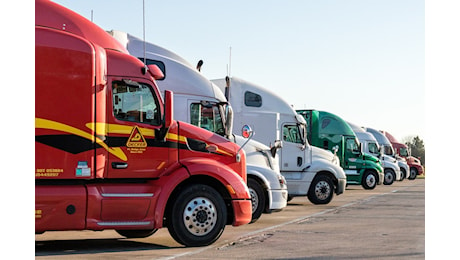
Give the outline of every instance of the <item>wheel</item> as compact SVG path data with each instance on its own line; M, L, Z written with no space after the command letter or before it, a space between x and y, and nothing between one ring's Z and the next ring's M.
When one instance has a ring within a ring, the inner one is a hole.
M288 194L287 202L291 201L294 197L289 195Z
M364 175L363 174L362 185L364 188L365 189L373 189L376 187L377 183L377 177L376 173L375 173L371 171L366 171Z
M384 185L389 185L393 184L393 183L395 179L395 172L394 174L393 170L389 169L385 169L384 172Z
M117 233L127 238L144 238L149 236L153 234L158 230L156 229L152 229L150 230L115 230Z
M247 183L250 195L251 195L252 207L252 218L250 223L253 223L257 221L261 215L264 209L266 200L264 191L262 186L256 180L249 178Z
M404 168L401 167L400 169L401 173L401 177L402 176L400 180L401 181L402 181L406 178L406 174L407 174Z
M410 170L410 174L408 179L410 180L414 180L417 176L418 175L418 171L415 167L411 167Z
M324 175L317 175L313 180L310 185L309 191L307 196L310 201L314 204L327 204L331 201L333 196L334 186L333 181L328 176Z
M213 243L220 237L226 225L227 209L224 201L221 195L213 188L207 185L199 184L194 184L187 187L178 194L174 199L171 210L170 209L167 224L168 230L171 235L177 242L186 246L205 246Z

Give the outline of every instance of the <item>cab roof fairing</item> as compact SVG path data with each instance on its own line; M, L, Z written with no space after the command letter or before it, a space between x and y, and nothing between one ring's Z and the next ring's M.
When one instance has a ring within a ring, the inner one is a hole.
M268 112L274 112L287 115L291 115L295 116L297 114L293 107L285 100L280 96L274 92L268 89L254 83L249 82L237 77L230 77L230 99L229 101L235 109L235 106L232 102L232 96L238 96L238 93L244 94L245 91L249 91L257 94L261 96L263 101L262 106L256 109L262 110ZM224 78L216 79L210 80L214 83L219 87L221 91L225 92L226 83Z
M79 14L69 9L51 1L43 0L37 0L35 3L35 25L51 28L68 32L82 37L93 43L98 45L106 49L111 49L128 54L127 49L110 35L97 25Z

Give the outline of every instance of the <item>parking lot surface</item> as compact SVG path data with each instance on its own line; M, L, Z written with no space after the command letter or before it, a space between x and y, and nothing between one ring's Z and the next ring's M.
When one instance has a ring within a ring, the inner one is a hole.
M284 210L270 214L265 214L255 223L238 227L227 226L221 238L212 245L205 247L187 248L175 242L170 236L166 228L160 230L150 237L141 239L125 239L113 231L94 232L90 231L50 232L35 236L36 259L236 259L408 259L425 259L425 179L419 178L412 181L406 180L388 185L379 185L373 190L365 190L360 186L348 186L344 194L337 196L327 205L312 205L305 196L292 199Z

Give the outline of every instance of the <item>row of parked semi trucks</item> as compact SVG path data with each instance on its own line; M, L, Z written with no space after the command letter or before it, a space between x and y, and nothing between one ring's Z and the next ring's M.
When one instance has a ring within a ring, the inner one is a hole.
M189 246L209 245L219 238L226 224L237 226L256 221L264 213L282 210L294 196L306 196L314 204L328 204L334 196L344 193L346 185L361 185L366 189L374 189L377 184L392 184L394 180L413 179L424 172L420 162L409 154L407 148L388 133L357 126L331 113L315 110L295 110L278 95L262 87L235 77L210 80L204 77L195 66L173 52L120 31L106 31L72 11L49 1L37 0L36 5L36 198L36 233L54 230L95 230L114 229L124 237L146 237L165 226L177 242Z

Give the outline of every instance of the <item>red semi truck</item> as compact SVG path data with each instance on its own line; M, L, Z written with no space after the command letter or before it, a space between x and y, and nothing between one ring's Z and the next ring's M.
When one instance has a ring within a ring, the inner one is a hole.
M131 55L111 36L99 27L72 11L52 2L37 0L35 6L35 79L36 83L35 94L35 232L74 230L98 230L113 229L123 236L131 238L149 236L161 227L167 227L172 237L178 242L187 246L201 246L211 244L219 238L226 225L239 226L250 222L252 213L250 197L247 186L245 155L239 146L213 133L186 123L173 120L172 92L166 91L163 100L155 82L156 78L162 77L162 72L154 65L147 66Z
M388 132L384 131L380 131L388 138L392 145L397 155L398 155L404 158L409 166L410 170L410 173L408 179L412 180L416 178L418 174L419 175L423 175L424 173L424 169L422 165L421 164L420 160L410 155L410 151L408 148L408 146L402 143L398 142L398 140Z

